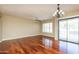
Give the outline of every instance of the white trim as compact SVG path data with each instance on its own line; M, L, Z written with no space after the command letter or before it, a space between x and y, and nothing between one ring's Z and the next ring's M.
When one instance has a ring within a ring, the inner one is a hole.
M0 41L1 42L7 40L17 39L27 37L33 36L42 35L50 37L54 37L55 36L47 35L41 34L37 34L35 35L31 35L20 37L12 38L2 39L2 41Z
M5 38L1 40L3 41L8 40L17 39L27 37L39 35L40 35L42 34L37 34L35 35L31 35L19 37L13 37L5 39Z

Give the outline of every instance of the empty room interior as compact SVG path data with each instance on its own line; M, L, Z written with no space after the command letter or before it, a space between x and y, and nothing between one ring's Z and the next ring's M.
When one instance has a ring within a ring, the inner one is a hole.
M0 4L0 54L79 54L79 4Z

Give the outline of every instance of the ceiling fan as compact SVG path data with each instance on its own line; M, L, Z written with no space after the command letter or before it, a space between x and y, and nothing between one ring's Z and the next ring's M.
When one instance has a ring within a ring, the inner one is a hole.
M64 11L60 9L60 4L57 4L57 9L54 13L53 16L57 16L55 17L59 18L61 17L64 16Z

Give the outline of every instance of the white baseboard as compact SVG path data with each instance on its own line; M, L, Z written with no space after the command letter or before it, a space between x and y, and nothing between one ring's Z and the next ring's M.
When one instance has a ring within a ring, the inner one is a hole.
M5 40L9 40L16 39L27 37L33 36L42 35L50 37L54 37L53 36L41 34L35 34L37 35L32 35L24 36L16 37L6 38L2 39L2 41L1 42Z
M16 37L6 38L2 39L2 41L6 40L10 40L15 39L27 37L39 35L40 35L42 34L38 34L34 35L30 35L26 36Z

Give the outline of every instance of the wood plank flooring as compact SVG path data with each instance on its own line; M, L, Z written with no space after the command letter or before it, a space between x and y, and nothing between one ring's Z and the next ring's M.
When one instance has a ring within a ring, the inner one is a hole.
M55 37L50 37L39 35L36 36L28 37L16 39L11 40L7 40L0 43L0 54L62 54L64 53L59 50L59 42L58 41L53 38Z

